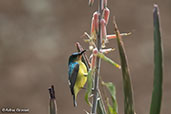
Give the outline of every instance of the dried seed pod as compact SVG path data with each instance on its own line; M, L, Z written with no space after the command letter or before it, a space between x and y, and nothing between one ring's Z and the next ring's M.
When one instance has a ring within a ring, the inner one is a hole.
M110 14L110 11L106 6L103 11L103 16L106 22L107 25L108 23L108 22Z

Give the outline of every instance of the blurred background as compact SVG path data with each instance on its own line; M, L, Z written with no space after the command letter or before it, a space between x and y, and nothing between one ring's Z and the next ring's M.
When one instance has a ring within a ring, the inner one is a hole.
M29 114L47 114L49 101L48 87L54 84L56 92L56 97L59 114L85 114L84 109L89 111L89 107L84 100L84 90L79 93L77 101L78 103L78 107L74 109L72 99L68 84L68 75L67 70L68 58L70 54L76 51L75 42L79 41L85 49L88 49L88 44L84 43L80 37L85 31L89 33L91 19L93 12L97 10L97 0L95 0L93 7L88 7L88 0L1 0L0 3L0 94L0 110L4 107L23 108L29 108ZM108 34L112 34L114 30L111 17L116 16L117 23L121 32L130 32L134 33L130 36L123 38L128 58L133 85L135 101L135 109L137 114L149 114L153 81L153 31L152 12L154 0L130 0L108 0L108 6L111 12L109 23L107 27ZM171 93L170 89L171 85L171 77L169 77L171 73L171 52L171 37L170 39L171 33L171 17L170 8L171 0L158 1L161 15L162 36L164 47L164 75L163 98L161 114L171 114ZM107 63L102 61L101 74L102 78L106 82L112 81L115 85L117 90L117 96L119 108L119 113L123 114L123 104L122 76L120 70ZM113 47L117 50L107 55L107 56L120 63L116 40L111 40L107 47ZM91 53L87 52L88 56Z

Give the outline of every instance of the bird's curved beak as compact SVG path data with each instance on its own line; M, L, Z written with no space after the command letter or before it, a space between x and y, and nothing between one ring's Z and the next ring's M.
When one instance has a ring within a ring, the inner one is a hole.
M86 50L82 50L84 51L79 52L78 57L80 60L82 57L82 55L85 51L86 53Z
M78 56L80 56L85 52L87 51L85 50L84 50L80 52L79 51Z
M83 50L83 52L82 50L80 54L82 55L85 51L86 53L86 50Z

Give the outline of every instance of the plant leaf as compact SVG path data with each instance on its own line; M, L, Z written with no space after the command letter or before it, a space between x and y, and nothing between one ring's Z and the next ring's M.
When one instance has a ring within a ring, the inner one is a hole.
M121 66L109 58L107 57L102 53L98 52L97 56L104 60L105 61L111 64L120 69L121 67Z
M109 103L107 104L108 108L108 114L115 114L117 113L114 113L113 108Z
M87 78L87 86L86 90L85 99L86 103L90 105L91 107L92 105L89 100L89 98L92 92L93 82L92 76L94 73L95 69L89 69L88 75Z
M104 109L102 101L101 100L103 99L99 99L97 105L97 114L106 114Z
M123 42L121 38L120 33L119 31L116 23L114 19L115 34L116 33L117 40L119 51L121 64L122 72L123 79L124 95L124 110L125 114L134 114L134 110L133 95L133 91L132 89L130 76L129 72L129 68L127 60L127 57L125 51Z
M108 112L108 114L119 114L114 110L113 105L112 107L109 103L109 100L107 100Z
M107 102L109 114L118 114L118 107L116 97L116 91L115 87L112 82L104 83L103 81L102 84L106 86L111 96L112 102L112 106L110 105L108 100L107 98Z
M153 14L154 28L154 79L153 86L152 99L151 103L150 114L160 114L160 110L162 98L162 83L163 73L162 66L163 68L162 57L162 48L161 35L160 31L159 14L159 9L157 5L155 3L154 8Z

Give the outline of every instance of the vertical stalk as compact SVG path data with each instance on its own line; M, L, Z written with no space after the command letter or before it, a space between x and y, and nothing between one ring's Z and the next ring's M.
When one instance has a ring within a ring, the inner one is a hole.
M94 82L94 86L93 99L92 114L96 114L97 105L98 101L97 103L98 99L99 94L98 96L99 83L99 79L100 69L101 59L98 57L97 56L96 65L95 78ZM99 3L98 7L98 11L100 15L99 18L99 29L97 35L97 48L99 52L101 48L101 33L100 29L101 29L100 21L102 17L102 10L103 4L103 0L99 0L98 3L99 1L98 5Z
M49 105L49 114L57 114L57 107L55 93L54 86L53 85L48 89L49 91L50 98Z

